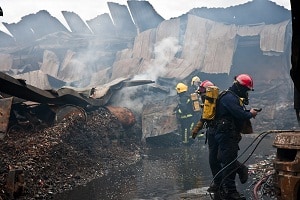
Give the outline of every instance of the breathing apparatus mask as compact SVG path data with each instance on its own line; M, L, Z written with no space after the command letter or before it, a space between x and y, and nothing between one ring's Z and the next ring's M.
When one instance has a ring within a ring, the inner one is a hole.
M248 93L250 90L250 89L244 86L239 84L238 82L234 82L234 86L236 87L237 94L240 98L243 104L248 105L249 103L249 97Z
M248 97L244 98L240 98L240 99L244 105L248 105L249 103L248 92L246 92L246 96Z

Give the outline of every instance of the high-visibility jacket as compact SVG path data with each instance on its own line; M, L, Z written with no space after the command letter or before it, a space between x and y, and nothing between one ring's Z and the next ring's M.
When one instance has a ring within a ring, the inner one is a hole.
M192 101L190 97L191 96L187 94L189 93L184 93L179 95L179 100L176 112L177 116L179 119L183 119L187 118L192 117L194 112L193 107Z

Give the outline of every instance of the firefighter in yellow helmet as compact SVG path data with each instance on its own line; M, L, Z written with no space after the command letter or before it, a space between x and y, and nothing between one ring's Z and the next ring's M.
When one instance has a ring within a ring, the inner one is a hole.
M198 101L194 103L201 105L200 104L201 98L198 92L198 89L202 82L198 76L194 76L192 79L191 83L191 87L189 88L189 92L191 95L193 100L196 101L196 100ZM199 109L198 111L200 111Z
M194 125L199 119L199 118L196 112L194 112L193 106L193 102L190 95L188 91L188 87L186 84L182 83L178 83L176 87L176 89L178 97L178 104L175 111L178 120L180 124L180 128L179 129L181 133L182 139L182 143L185 144L189 145L193 142L192 135L192 130L194 126Z
M191 84L190 93L195 92L196 92L198 88L201 83L201 80L198 76L194 76L191 81Z

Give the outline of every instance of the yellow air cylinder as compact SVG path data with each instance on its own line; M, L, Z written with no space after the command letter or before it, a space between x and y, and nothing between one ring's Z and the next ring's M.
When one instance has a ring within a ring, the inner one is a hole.
M206 89L206 97L204 103L203 110L202 119L206 120L210 120L214 119L216 110L216 103L219 93L219 88L216 86L208 86Z
M201 110L200 104L199 100L198 95L197 93L192 93L191 95L191 99L193 103L193 110L197 112Z

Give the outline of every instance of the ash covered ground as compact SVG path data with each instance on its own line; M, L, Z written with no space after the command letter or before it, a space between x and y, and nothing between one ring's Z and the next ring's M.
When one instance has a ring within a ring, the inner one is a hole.
M71 116L59 123L43 129L33 131L32 127L29 129L16 127L11 129L6 137L0 141L0 187L1 189L0 200L14 199L50 199L56 194L73 188L79 185L83 185L96 178L102 176L111 169L127 166L134 163L139 160L141 151L140 136L141 131L137 124L129 128L124 128L115 116L113 116L105 107L89 113L85 117ZM9 171L20 169L24 172L25 183L22 186L23 191L7 192L7 179Z

